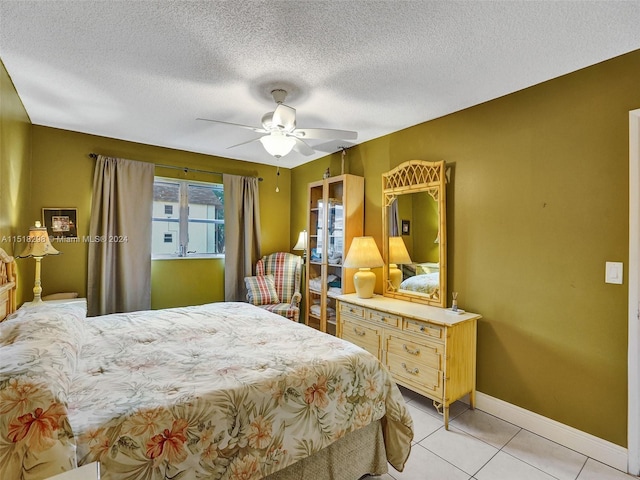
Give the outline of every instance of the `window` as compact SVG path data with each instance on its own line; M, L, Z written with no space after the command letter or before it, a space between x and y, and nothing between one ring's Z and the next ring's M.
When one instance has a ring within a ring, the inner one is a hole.
M188 257L208 257L224 254L224 205L223 186L219 184L171 179L156 177L154 183L154 193L152 227L152 252L154 258Z

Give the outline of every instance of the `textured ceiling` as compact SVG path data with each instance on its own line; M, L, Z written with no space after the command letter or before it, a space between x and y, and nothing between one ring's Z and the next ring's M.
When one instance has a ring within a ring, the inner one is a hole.
M292 167L320 157L343 146L359 143L483 102L640 48L640 1L401 1L387 0L275 1L243 0L221 1L0 1L0 56L34 124L255 162ZM322 152L306 158L295 151L278 160L266 153L258 141L230 149L226 147L257 137L252 131L195 120L202 117L259 127L262 115L275 107L269 92L276 87L291 91L285 103L297 109L297 126L357 130L357 141L308 141Z

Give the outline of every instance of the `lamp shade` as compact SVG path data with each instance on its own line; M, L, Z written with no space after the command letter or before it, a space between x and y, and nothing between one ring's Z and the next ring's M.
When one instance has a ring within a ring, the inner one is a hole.
M295 139L286 135L283 132L275 131L269 134L264 136L259 139L267 152L274 157L279 158L286 155L291 152L295 144Z
M26 245L22 253L18 256L19 258L36 257L43 257L49 255L57 255L61 253L51 245L46 227L42 227L39 221L35 221L35 226L30 227L28 235L26 239Z
M293 250L306 250L307 248L307 234L306 230L304 230L299 233L299 236L297 242L293 248Z
M396 264L408 264L412 263L408 252L405 244L401 236L395 236L393 237L389 237L389 241L388 245L389 249L389 263Z
M384 262L373 237L368 236L366 237L354 237L345 260L344 263L344 267L349 268L369 268L382 267Z
M376 282L376 275L369 269L383 266L384 262L373 237L354 237L344 262L344 267L349 268L358 268L359 270L354 275L354 286L356 291L356 295L361 298L372 298Z

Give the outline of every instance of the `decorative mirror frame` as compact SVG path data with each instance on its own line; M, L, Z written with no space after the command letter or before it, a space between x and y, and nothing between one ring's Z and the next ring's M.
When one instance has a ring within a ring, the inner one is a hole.
M445 161L431 162L419 160L411 160L401 164L388 172L382 174L382 191L383 255L385 262L383 269L383 295L400 299L442 307L446 307L447 301L447 275L446 192ZM431 294L414 294L407 290L395 290L389 278L389 228L388 209L398 195L413 193L426 192L438 203L439 221L439 290Z

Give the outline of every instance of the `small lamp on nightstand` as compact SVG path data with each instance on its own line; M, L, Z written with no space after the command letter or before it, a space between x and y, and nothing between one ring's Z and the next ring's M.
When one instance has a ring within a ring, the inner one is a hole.
M34 299L32 303L38 303L42 302L41 295L42 290L40 277L41 271L41 261L44 256L51 255L57 255L61 253L54 248L50 242L46 227L42 227L40 222L36 221L34 226L29 228L29 233L26 239L27 244L25 248L18 258L24 258L33 257L36 262L34 293Z
M369 269L383 266L384 262L373 237L367 237L354 237L344 262L343 266L347 268L357 268L360 270L354 274L354 284L357 296L361 298L372 298L377 276Z
M411 260L403 239L399 236L389 237L388 249L389 247L389 279L395 291L398 290L402 281L402 272L397 266L397 264L410 264Z

